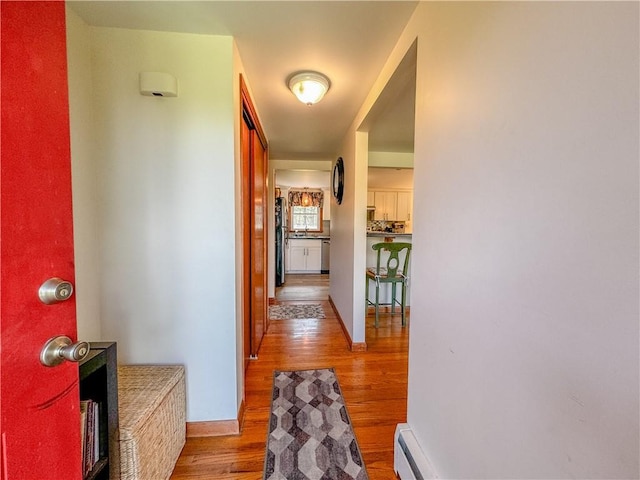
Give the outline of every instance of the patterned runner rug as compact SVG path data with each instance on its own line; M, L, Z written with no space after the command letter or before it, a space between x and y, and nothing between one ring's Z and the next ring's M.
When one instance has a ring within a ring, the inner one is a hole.
M301 319L314 318L321 319L325 318L324 310L320 304L309 304L291 305L286 304L282 305L269 305L269 318L273 320L290 319Z
M271 414L265 459L264 480L368 480L368 477L334 370L326 369L299 371L275 371L272 399Z

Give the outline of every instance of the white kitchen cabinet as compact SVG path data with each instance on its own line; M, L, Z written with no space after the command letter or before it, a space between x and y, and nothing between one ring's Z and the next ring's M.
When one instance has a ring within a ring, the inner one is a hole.
M374 206L375 204L375 192L373 191L368 191L367 194L367 206Z
M374 191L374 201L375 209L374 220L396 220L397 210L397 192L393 191Z
M398 191L397 194L397 214L395 220L400 221L404 221L407 226L412 220L412 216L413 196L412 192L404 191Z
M409 190L398 191L384 190L368 190L367 205L375 205L374 220L398 221L411 222L413 202L413 192Z
M286 269L286 273L319 273L321 269L321 258L322 240L308 239L289 239L285 265Z
M306 265L307 271L312 272L321 272L321 262L322 240L312 240L313 244L307 247Z
M306 248L301 246L293 245L294 240L289 240L289 247L287 251L286 264L286 273L288 273L295 270L295 271L304 270L306 267Z

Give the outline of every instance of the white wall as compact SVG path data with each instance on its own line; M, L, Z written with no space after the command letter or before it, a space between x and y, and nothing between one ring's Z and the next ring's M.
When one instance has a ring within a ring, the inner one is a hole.
M413 168L414 162L414 153L396 152L383 152L369 151L368 158L368 163L369 167L386 167L409 168Z
M408 420L442 478L638 478L639 432L638 225L639 3L579 2L479 3L421 3L393 55L400 58L407 44L418 36L418 64L415 151L415 227L413 261Z
M235 116L232 38L92 27L92 64L95 124L94 160L100 180L100 231L102 246L100 271L102 296L101 309L103 339L118 341L119 361L126 363L183 363L187 370L188 421L195 421L237 418L238 397L236 291L229 279L236 266L234 200L234 136ZM138 74L143 71L162 71L176 76L179 84L177 98L142 97L138 92Z
M91 54L90 28L72 11L67 7L66 11L68 56L68 72L72 173L74 240L76 277L75 282L75 297L77 309L78 340L96 341L101 339L100 312L100 289L99 260L100 244L98 218L98 181L93 150L94 131L93 124Z
M238 409L244 398L244 369L245 365L244 348L244 315L242 294L237 294L235 298L236 318L236 381L237 403ZM242 159L240 126L242 113L240 108L236 108L234 112L234 123L237 127L234 131L234 147L235 153L234 166L235 175L234 187L236 192L242 192ZM251 96L250 86L246 78L244 66L235 41L233 41L233 77L238 80L233 83L234 105L241 105L240 76L241 74ZM234 286L236 292L242 292L243 284L244 261L242 248L235 248L235 279ZM242 231L242 222L238 222L235 226L235 245L242 245L243 238ZM242 202L235 202L234 209L234 216L237 220L242 218Z
M374 189L407 190L413 190L413 168L407 168L373 167L369 166L368 170L367 187L370 190Z
M242 292L243 284L244 261L242 248L236 248L235 252L236 330L236 347L237 391L238 409L244 398L244 368L245 364L244 349L244 317ZM244 84L253 103L253 96L251 83L247 76L237 44L234 39L233 46L233 105L241 106L240 76L242 76ZM242 163L241 132L240 127L242 120L242 112L240 108L234 108L234 116L235 182L235 192L242 192ZM267 244L268 270L269 285L274 288L274 263L274 226L273 213L268 218ZM274 192L270 174L267 179L268 201L268 207L274 212ZM238 246L242 245L243 238L242 221L237 221L235 225L235 241ZM242 219L242 202L238 200L239 193L234 204L235 219ZM258 106L253 104L258 120L263 128Z
M332 198L331 215L330 296L353 342L361 344L365 342L365 312L364 273L366 269L366 219L368 148L368 132L357 132L353 126L344 139L339 154L344 160L344 197L340 205ZM355 256L354 252L363 252Z
M300 189L305 188L328 189L330 185L331 170L331 161L323 162L328 166L323 170L299 169L288 169L284 170L280 169L275 172L275 185L283 189L293 188Z

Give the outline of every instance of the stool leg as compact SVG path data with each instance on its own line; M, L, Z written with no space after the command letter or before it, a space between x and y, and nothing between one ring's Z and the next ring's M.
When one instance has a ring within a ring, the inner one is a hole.
M367 316L369 300L368 295L369 297L369 277L367 276L365 276L365 283L366 281L365 288L365 317Z
M402 319L402 326L405 327L406 325L406 282L403 281L401 286L402 292L402 301L401 305Z
M395 312L396 294L396 283L392 281L391 286L391 312L392 316Z
M378 328L379 322L379 294L380 284L378 280L376 280L376 284L375 305L375 328Z

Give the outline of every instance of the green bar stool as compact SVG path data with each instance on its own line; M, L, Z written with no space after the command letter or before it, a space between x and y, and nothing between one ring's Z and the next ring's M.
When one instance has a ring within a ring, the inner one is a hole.
M409 260L412 244L400 242L383 242L372 245L373 250L377 251L377 258L376 267L367 268L366 275L366 290L365 288L366 301L365 308L368 309L369 305L375 306L375 327L378 328L379 322L379 305L390 305L392 316L395 312L395 306L400 304L402 319L402 327L406 326L406 294L408 279ZM380 303L380 284L391 284L391 301L388 303ZM375 284L375 301L369 301L369 284L372 280ZM401 302L396 299L396 285L401 284ZM382 259L382 252L389 252L389 255L385 262Z

